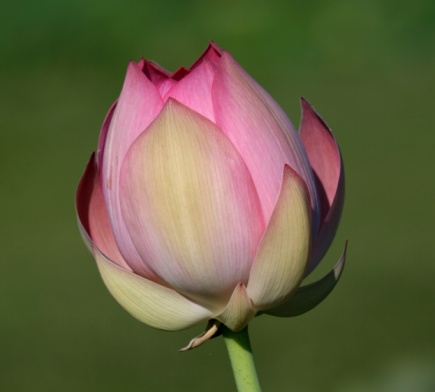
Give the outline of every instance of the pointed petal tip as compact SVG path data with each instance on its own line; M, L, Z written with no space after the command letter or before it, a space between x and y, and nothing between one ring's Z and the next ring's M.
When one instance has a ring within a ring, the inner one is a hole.
M241 330L254 318L257 311L253 307L245 286L243 283L239 283L234 290L226 308L217 318L224 324L233 331L237 332Z
M309 191L306 183L299 173L289 165L290 164L285 163L283 168L282 183L290 179L293 181L297 182L303 186L309 198Z
M220 52L222 52L222 50L217 44L214 40L210 40L209 43L209 47L211 47L216 50Z
M308 120L312 121L312 119L318 120L325 129L326 130L333 136L332 132L330 128L326 122L314 108L309 102L308 100L301 96L300 101L301 101L302 113L301 124L300 129L302 129L302 125L304 121L304 120Z
M216 65L219 63L221 57L224 52L224 51L220 49L216 43L212 41L210 41L207 47L198 59L193 63L189 69L191 71L198 67L204 60L210 61Z
M129 61L127 67L127 74L130 72L135 72L140 71L141 67L142 64L142 67L145 62L146 61L139 61L139 63L134 62L136 61L130 60Z

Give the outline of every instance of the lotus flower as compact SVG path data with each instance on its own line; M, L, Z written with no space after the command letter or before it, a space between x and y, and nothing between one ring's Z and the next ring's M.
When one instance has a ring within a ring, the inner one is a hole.
M330 245L337 229L343 205L344 181L341 156L336 141L327 126L306 101L302 100L303 113L299 133L279 106L241 67L230 54L211 43L205 52L189 69L182 68L171 74L153 62L142 59L139 63L130 62L120 97L110 109L102 127L97 152L92 155L77 191L77 212L82 235L94 256L105 284L117 301L136 318L147 325L164 330L182 330L203 321L210 321L207 332L188 347L196 346L214 334L222 324L234 331L242 330L256 315L264 313L277 316L293 316L309 310L325 298L335 285L343 267L345 252L333 270L320 281L300 288L301 282L320 262Z

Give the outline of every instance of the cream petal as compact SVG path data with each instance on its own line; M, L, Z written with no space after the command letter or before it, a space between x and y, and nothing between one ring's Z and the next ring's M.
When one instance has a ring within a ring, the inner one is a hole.
M279 306L265 311L264 313L274 316L283 317L290 317L302 314L310 310L319 304L331 293L341 276L345 263L347 243L346 244L343 253L339 260L331 271L321 279L308 285L300 287L286 302Z
M283 302L299 285L303 277L309 253L311 237L310 210L310 199L308 190L302 178L289 166L285 166L282 184L278 199L270 220L260 244L252 267L247 288L248 294L252 301L255 308L262 310L273 307Z
M119 304L136 319L154 328L171 331L176 331L188 328L200 322L212 319L215 313L211 310L192 301L170 288L162 286L125 269L114 263L105 256L101 252L90 239L85 230L81 226L81 231L85 241L91 249L104 282L109 291Z
M251 264L264 227L259 200L251 177L242 159L234 147L225 136L213 123L171 98L165 105L161 113L145 133L138 138L127 155L121 174L121 193L123 217L136 247L145 263L159 276L177 290L197 300L223 304L227 302L234 288L238 283L247 281Z

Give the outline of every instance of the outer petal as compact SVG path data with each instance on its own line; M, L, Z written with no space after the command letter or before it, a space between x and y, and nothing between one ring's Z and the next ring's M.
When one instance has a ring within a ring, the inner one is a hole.
M237 283L247 281L251 264L264 227L258 195L246 166L235 148L213 123L170 98L158 117L145 133L139 137L130 150L123 167L121 195L124 219L143 260L154 272L178 291L202 301L218 301L222 306L229 298Z
M347 243L341 257L333 269L320 280L306 286L300 287L290 299L283 304L275 308L267 310L264 313L275 316L282 317L288 317L300 315L312 309L324 300L331 292L337 283L342 273L344 267L346 255Z
M95 154L92 154L78 188L76 200L76 205L79 221L86 233L92 240L92 241L100 250L104 254L117 264L129 270L131 270L120 253L115 241L107 213L98 175L96 160Z
M213 100L215 111L216 123L225 133L236 147L247 164L257 189L262 205L266 220L271 216L281 184L282 167L287 163L303 178L309 189L313 213L313 233L317 233L319 218L319 203L313 174L307 157L299 136L288 118L279 106L232 58L228 53L224 52L216 74L213 89Z
M300 176L287 165L284 169L282 185L280 193L274 210L261 242L253 264L247 288L248 294L252 301L255 308L261 310L273 307L283 302L299 285L303 277L309 253L311 232L310 217L310 201L308 191L304 182Z
M83 229L82 232L85 241L92 250L105 285L113 296L127 312L140 321L152 327L165 330L174 331L185 329L213 317L212 311L190 300L173 290L141 277L123 268L109 260L92 242Z
M162 105L160 95L154 86L143 73L138 65L132 62L129 66L123 88L111 121L105 145L103 162L102 177L103 189L109 216L116 241L121 252L128 263L133 262L136 271L146 277L153 278L152 272L144 266L137 263L140 258L126 228L122 218L119 196L119 182L120 168L129 147L139 134L144 131L149 124L157 115Z
M309 264L306 273L309 274L317 265L324 256L328 249L334 237L338 227L344 203L344 172L340 152L337 144L331 132L326 124L321 118L313 109L306 100L302 99L302 105L303 113L300 130L302 140L304 144L317 179L317 184L321 201L322 209L322 218L318 236L313 244L313 249Z

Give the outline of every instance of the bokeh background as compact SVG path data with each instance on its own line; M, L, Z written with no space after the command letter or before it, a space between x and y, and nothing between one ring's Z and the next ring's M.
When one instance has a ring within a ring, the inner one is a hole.
M212 39L228 51L276 98L297 126L300 118L299 97L306 96L332 127L343 151L347 177L347 198L340 231L316 277L320 277L337 261L345 241L349 239L348 262L342 279L330 297L312 312L290 320L261 316L252 322L250 329L259 375L265 391L342 392L435 392L435 258L434 253L435 45L435 3L431 0L402 0L258 1L182 1L24 0L0 3L0 117L1 159L0 388L2 392L101 391L231 391L236 389L221 337L197 349L183 354L176 351L202 330L203 326L179 333L159 332L141 324L122 310L106 291L92 259L78 234L74 206L75 189L91 152L96 148L99 129L107 110L120 92L128 60L146 56L171 70L192 64Z

